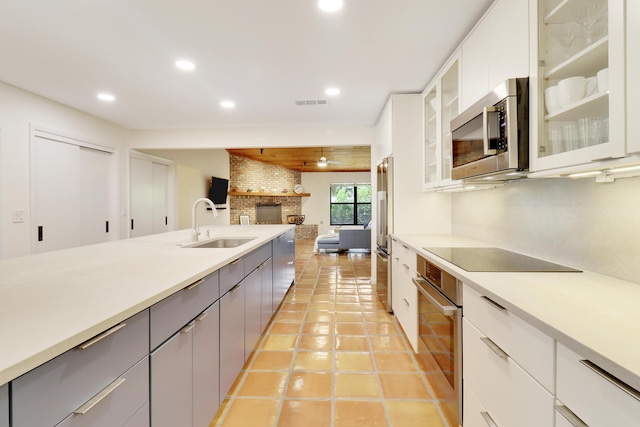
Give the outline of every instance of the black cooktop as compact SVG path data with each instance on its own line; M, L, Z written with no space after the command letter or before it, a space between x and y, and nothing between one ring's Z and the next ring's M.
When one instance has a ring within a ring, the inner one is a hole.
M498 248L476 247L422 247L426 250L469 272L580 272L580 270L542 260L506 250Z

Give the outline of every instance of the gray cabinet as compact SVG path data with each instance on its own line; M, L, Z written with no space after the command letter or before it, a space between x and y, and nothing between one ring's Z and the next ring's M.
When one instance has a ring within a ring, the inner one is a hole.
M220 303L216 302L196 319L193 331L193 427L208 427L219 407L219 383L220 365L219 361L220 319Z
M143 407L139 409L133 417L129 419L123 427L150 427L150 414L149 403L147 402Z
M127 425L130 419L134 416L144 407L148 408L149 382L149 368L148 357L145 357L113 383L108 394L97 402L93 407L86 406L86 412L72 414L55 427L111 427ZM95 401L99 400L96 395Z
M260 290L261 294L260 315L261 319L260 324L260 330L264 332L274 312L273 303L273 263L271 257L258 268L260 276Z
M281 302L290 286L291 286L295 278L295 229L291 228L290 230L284 233L273 240L273 310L275 311Z
M4 384L6 385L0 386L0 427L9 427L9 405L8 388L8 384Z
M220 402L224 399L242 368L244 364L244 319L245 287L238 283L220 299Z
M148 355L149 337L149 311L145 310L138 314L16 379L12 383L12 427L54 426L76 411L80 410L101 392L118 391L112 388L122 378L124 373ZM89 411L104 410L108 413L120 410L115 408L103 408L98 404ZM148 389L138 391L144 394L142 402L148 400ZM123 383L119 388L128 389Z
M216 271L188 286L172 295L153 305L150 309L150 350L154 349L171 336L179 329L192 320L215 301L219 298L219 283L218 272Z
M245 339L244 348L244 360L246 361L250 355L260 336L262 331L261 326L261 305L262 301L261 294L261 271L258 268L251 273L242 281L242 285L245 289L245 326L244 335Z
M151 422L154 427L192 426L192 373L193 333L194 323L189 323L151 354Z

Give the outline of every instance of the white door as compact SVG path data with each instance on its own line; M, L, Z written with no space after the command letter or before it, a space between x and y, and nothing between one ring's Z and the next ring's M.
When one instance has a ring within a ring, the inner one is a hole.
M81 180L79 167L80 157L79 146L56 141L35 136L32 141L31 165L32 187L32 253L38 253L80 246L82 242Z
M112 166L113 154L89 148L80 147L79 151L80 165L80 183L82 226L82 244L89 244L102 243L110 240L118 234L111 207L116 203L112 196L111 185L114 179Z
M131 157L130 160L130 209L131 213L130 220L130 237L138 237L148 235L153 233L153 224L152 220L153 214L153 182L152 163L147 160Z
M152 233L161 233L169 231L168 222L168 177L169 175L168 166L153 162L152 167Z

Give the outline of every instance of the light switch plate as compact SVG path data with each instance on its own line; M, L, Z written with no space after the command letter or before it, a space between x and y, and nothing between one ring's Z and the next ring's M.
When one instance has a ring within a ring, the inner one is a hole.
M18 209L20 210L13 210L12 213L12 219L13 223L23 223L24 221L24 217L25 211L22 209Z

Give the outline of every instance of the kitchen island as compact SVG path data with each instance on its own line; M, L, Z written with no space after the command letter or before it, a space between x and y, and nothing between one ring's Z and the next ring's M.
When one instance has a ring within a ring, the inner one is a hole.
M497 363L496 376L507 371L510 378L516 378L510 369L517 364L544 398L552 402L544 411L553 419L553 399L557 398L582 418L587 425L630 425L625 417L637 420L640 413L640 364L640 312L637 308L640 298L640 285L585 271L579 273L557 272L530 273L526 272L469 272L424 249L428 247L490 247L494 245L462 237L446 235L395 235L394 238L462 282L463 294L464 339L465 425L476 425L472 420L472 408L478 409L479 413L492 412L488 407L482 408L468 392L473 376L483 378L483 372L472 372L474 363L484 345L472 348L471 333L487 336L480 339L505 347L501 356L509 365ZM488 379L480 387L479 399L490 400L494 390L504 389L507 393L501 398L505 406L521 386L510 389L488 374ZM497 425L514 425L508 414L520 415L519 425L524 425L525 413L514 409L514 404L509 408L496 408L494 412L506 414L503 422L495 421ZM516 323L534 331L532 336L543 337L538 343L537 338L522 339L524 333L516 334ZM490 372L493 361L491 354L478 370ZM521 353L518 339L532 346ZM536 405L530 394L524 398L529 406ZM597 417L610 416L605 423ZM541 360L545 361L545 369L538 366ZM580 365L590 365L591 371ZM485 304L488 299L496 305ZM548 372L537 375L548 367ZM487 421L480 420L478 426Z
M286 234L292 247L294 226L284 225L202 227L202 233L208 230L210 239L221 238L253 238L248 242L232 248L189 248L190 230L185 230L4 260L0 262L0 387L102 333L121 324L187 287L193 287L215 276L215 297L218 297L218 272L242 258L250 259L253 253L259 253L264 259L271 258L271 242ZM293 269L293 260L288 260L283 268ZM243 270L239 277L240 281L250 273ZM280 268L274 261L274 278ZM224 296L221 288L219 297Z

